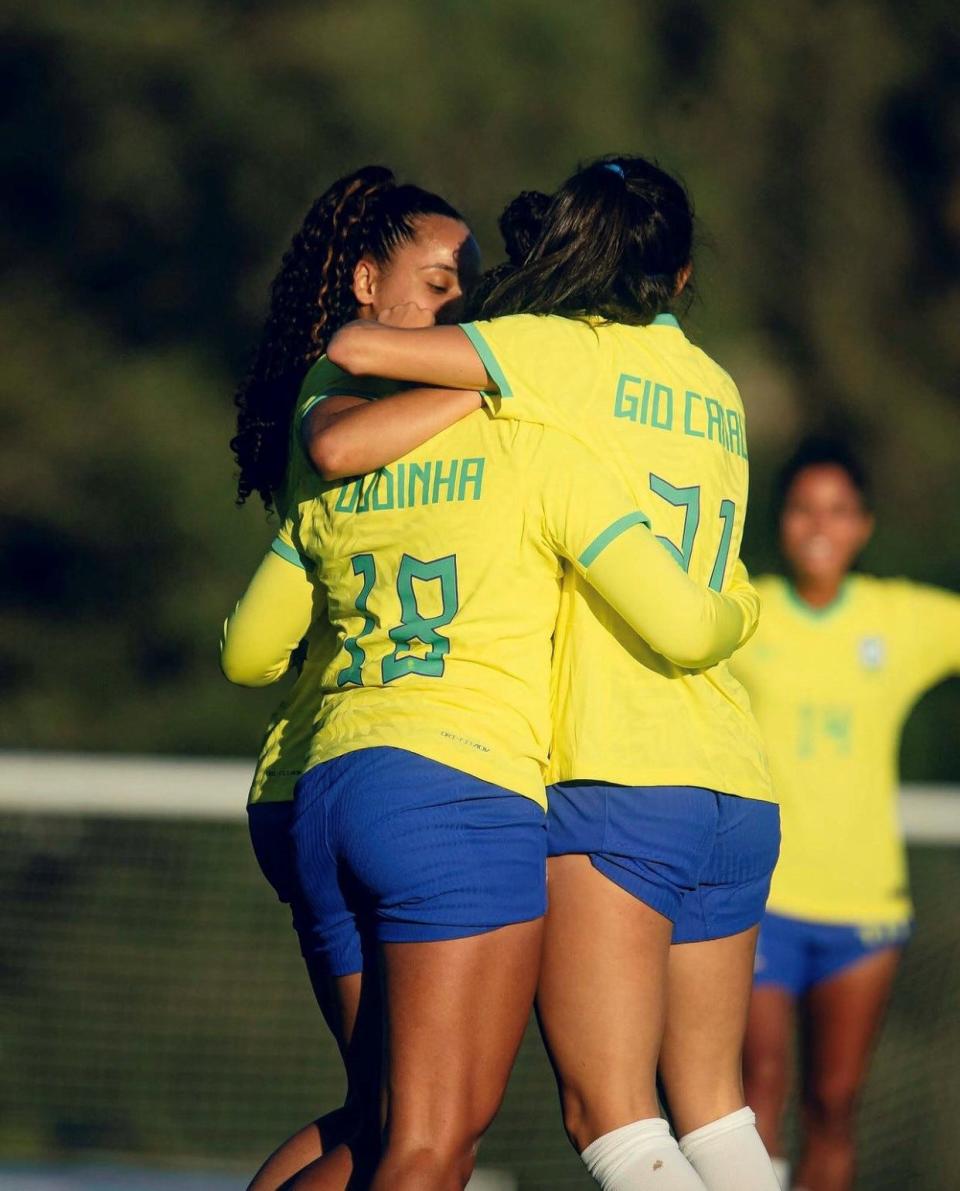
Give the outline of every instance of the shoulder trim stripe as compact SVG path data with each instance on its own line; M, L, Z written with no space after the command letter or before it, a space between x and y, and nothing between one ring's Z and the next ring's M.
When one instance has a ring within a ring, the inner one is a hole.
M299 553L291 546L277 537L271 544L270 549L281 558L303 570L307 569Z
M513 394L508 382L493 352L476 325L472 322L459 324L461 328L472 344L491 378L498 388L501 398L511 398Z
M643 512L636 510L618 519L599 534L581 554L578 561L584 568L588 568L605 548L625 531L636 525L650 525L649 519Z

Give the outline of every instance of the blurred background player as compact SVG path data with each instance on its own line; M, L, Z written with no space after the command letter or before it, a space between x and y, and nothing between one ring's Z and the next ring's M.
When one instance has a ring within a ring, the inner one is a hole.
M778 820L760 736L743 690L724 665L692 674L658 656L570 573L555 646L550 808L550 904L537 1009L560 1086L567 1134L598 1183L609 1191L658 1185L756 1191L777 1185L743 1096L740 1062L756 935L778 846ZM482 322L412 332L352 323L330 342L331 356L351 372L486 390L496 416L558 427L592 447L652 517L665 549L703 586L721 590L736 567L747 497L748 471L742 404L732 379L684 335L672 311L690 279L694 213L678 180L643 158L616 156L580 168L553 196L531 249L486 297ZM415 425L414 406L444 425L436 398L409 392L344 414L317 438L340 443L313 458L329 475L374 469L411 444L389 428ZM655 1083L658 1058L684 1159L660 1114Z
M763 608L759 632L731 664L747 689L765 736L782 814L782 846L760 935L745 1055L745 1085L765 1143L777 1159L784 1187L790 1185L781 1128L791 1077L791 1055L798 1005L804 1009L804 1050L801 1066L802 1147L793 1185L806 1191L849 1191L854 1181L856 1106L902 951L911 929L912 908L896 801L900 731L914 703L929 687L960 670L960 596L900 579L884 580L852 571L874 528L863 467L844 442L814 437L803 442L783 470L780 483L780 543L788 575L759 579Z
M270 307L251 369L236 393L237 430L231 444L239 469L238 504L255 493L283 519L306 462L294 410L298 400L323 399L330 410L351 405L351 393L368 397L395 391L395 383L349 379L323 355L329 337L349 319L379 317L390 307L410 303L442 320L455 321L462 313L463 294L478 273L479 255L468 225L446 200L415 185L398 183L392 171L381 166L366 166L337 180L312 204L271 285ZM249 797L248 816L251 840L260 867L282 902L289 903L310 978L320 1006L347 1058L360 992L345 1019L303 930L303 907L296 883L289 831L294 787L302 773L312 738L320 675L340 645L324 611L321 592L308 632L295 658L301 669L294 686L272 716L261 749ZM353 1129L352 1106L364 1090L348 1080L346 1107L304 1127L271 1156L250 1185L257 1191L274 1189ZM265 599L277 598L268 573L256 577ZM228 674L235 663L229 642L221 657ZM261 676L263 681L278 679L288 666L285 658L276 673ZM360 1063L347 1062L348 1074L364 1069ZM248 610L257 603L253 597L243 604ZM240 635L235 613L234 640Z

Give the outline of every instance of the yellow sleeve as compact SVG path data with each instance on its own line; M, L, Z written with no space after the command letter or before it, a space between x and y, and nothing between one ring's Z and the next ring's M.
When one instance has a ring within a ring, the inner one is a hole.
M944 589L926 585L906 583L905 588L907 618L915 633L911 664L916 673L917 687L922 690L951 675L960 673L960 595Z
M543 511L548 538L623 619L656 651L683 669L704 669L733 654L755 631L759 617L759 598L741 562L735 568L726 592L718 593L691 580L652 533L648 517L636 508L626 490L584 446L556 432L543 431L546 449L537 474L542 480Z
M561 317L524 314L466 323L461 326L487 370L494 386L483 396L493 415L560 428L568 433L575 432L578 416L601 374L596 362L598 340L590 327L581 321Z
M229 681L243 686L260 687L276 681L289 669L290 658L309 628L315 614L323 611L316 607L315 588L305 570L290 559L291 545L279 538L264 558L233 613L225 620L220 647L220 667Z

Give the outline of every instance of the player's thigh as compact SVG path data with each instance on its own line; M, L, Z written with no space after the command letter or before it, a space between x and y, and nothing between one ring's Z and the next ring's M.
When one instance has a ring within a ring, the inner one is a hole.
M538 1006L545 1037L560 1080L567 1128L577 1145L583 1143L580 1126L603 1131L656 1112L655 1067L662 1033L666 995L666 965L673 925L685 898L693 891L713 845L718 821L717 796L708 790L684 787L625 787L586 782L567 782L549 788L548 826L550 908Z
M342 804L344 860L372 906L383 971L389 1047L389 1114L391 1143L418 1132L434 1143L446 1121L454 1134L485 1128L499 1101L531 1008L539 964L546 896L546 819L542 808L532 800L426 758L395 749L373 749L344 762L344 773L350 768L352 791Z
M345 962L332 970L326 950L316 945L317 932L326 936L325 924L318 925L300 882L292 831L295 807L294 801L257 803L248 807L249 831L254 852L261 870L281 901L288 904L317 1003L342 1055L348 1074L348 1100L354 1100L365 1086L380 1079L376 1061L379 1054L380 1014L375 940L366 949L360 940L356 945L357 962ZM282 1147L286 1158L312 1149L326 1149L341 1140L341 1135L353 1128L351 1112L336 1111L305 1127ZM369 956L367 967L374 965L372 972L345 970L361 966L365 949ZM356 1027L362 1016L367 1027L357 1036ZM360 935L353 924L347 923L350 935ZM343 951L348 961L352 959L350 943Z
M344 1105L311 1122L286 1139L265 1161L248 1187L248 1191L276 1191L289 1185L322 1187L329 1184L306 1177L320 1157L342 1150L338 1163L350 1170L355 1164L352 1153L346 1148L365 1144L375 1147L379 1129L379 1099L382 1034L378 971L374 968L337 979L317 972L317 996L344 1059L348 1082L347 1095Z
M540 919L506 926L481 934L442 941L384 944L383 956L388 1046L387 1081L390 1143L458 1145L475 1141L486 1128L498 1108L531 1011L539 966L543 923Z
M881 1026L902 952L900 947L885 947L877 950L810 988L805 998L805 1021L804 1080L807 1096L827 1107L850 1108L865 1077L871 1051Z
M362 973L339 978L335 982L334 994L339 1011L340 1025L336 1036L343 1057L347 1075L347 1104L360 1114L370 1118L378 1116L382 1071L383 1035L383 1002L379 959L374 945L371 949L374 957L368 961Z
M560 1084L568 1131L580 1149L601 1134L640 1118L658 1115L655 1088L655 1071L665 1012L667 964L672 922L596 869L588 856L572 854L552 857L548 863L549 904L537 1004L542 1031Z
M659 1067L675 1124L684 1134L742 1107L741 1057L750 999L757 927L727 937L673 946L670 950L666 1020Z

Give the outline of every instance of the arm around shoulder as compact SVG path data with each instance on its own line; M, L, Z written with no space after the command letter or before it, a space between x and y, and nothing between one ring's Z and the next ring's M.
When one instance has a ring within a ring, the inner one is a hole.
M694 670L708 668L729 657L755 631L759 614L759 598L740 565L727 593L718 593L693 581L668 554L646 525L637 523L611 541L584 571L586 579L653 649L681 668Z
M607 466L579 443L554 431L542 432L539 491L550 534L559 551L571 560L582 576L650 647L681 669L705 669L730 656L756 629L760 599L741 564L735 566L728 593L720 593L691 579L651 532L649 520L635 505L630 492L612 475Z
M464 331L458 326L438 326L422 328L399 328L365 320L358 320L347 324L334 334L327 346L327 356L337 366L353 376L370 376L461 389L485 389L491 384L486 368Z
M328 411L325 403L314 407L304 421L302 432L304 445L313 466L324 480L333 481L374 471L395 461L480 407L482 403L479 393L458 389L426 389L416 388L373 402L348 398L332 399L351 403Z

